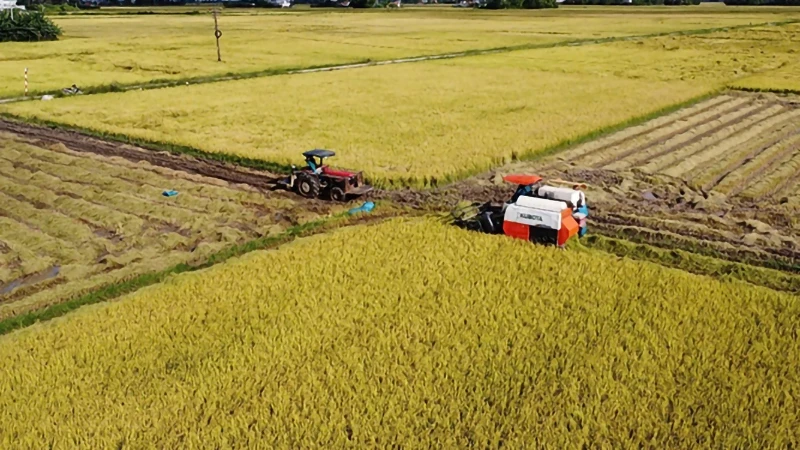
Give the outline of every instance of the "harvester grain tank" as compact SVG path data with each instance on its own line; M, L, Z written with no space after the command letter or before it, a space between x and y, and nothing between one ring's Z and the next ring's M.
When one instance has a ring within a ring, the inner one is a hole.
M510 200L502 204L486 203L478 206L473 215L464 214L464 210L455 210L454 215L456 224L474 230L492 234L503 234L512 237L542 244L564 246L568 240L574 236L584 236L588 230L587 219L589 213L584 191L578 189L583 185L575 184L570 188L546 185L540 177L533 175L506 175L503 180L518 186Z

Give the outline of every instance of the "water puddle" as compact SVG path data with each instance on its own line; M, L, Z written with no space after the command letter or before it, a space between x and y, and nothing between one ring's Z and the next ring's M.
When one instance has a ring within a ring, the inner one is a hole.
M30 286L55 277L59 275L60 271L60 266L56 265L38 273L19 278L8 283L0 286L0 296L9 294L14 290L21 287Z

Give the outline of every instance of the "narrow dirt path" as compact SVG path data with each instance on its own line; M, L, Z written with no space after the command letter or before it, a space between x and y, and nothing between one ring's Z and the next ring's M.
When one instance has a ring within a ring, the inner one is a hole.
M218 161L203 160L186 155L180 155L143 149L129 145L94 138L77 132L51 128L0 119L0 132L7 132L37 143L47 145L62 144L75 151L85 152L108 156L119 156L134 162L146 161L154 165L220 179L230 182L246 184L263 189L271 189L275 186L275 182L282 175L265 171L258 171Z

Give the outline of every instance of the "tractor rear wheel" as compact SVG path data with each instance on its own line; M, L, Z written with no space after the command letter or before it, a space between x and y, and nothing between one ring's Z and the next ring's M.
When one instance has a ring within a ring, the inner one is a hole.
M320 187L319 180L315 177L306 173L298 174L297 181L297 190L300 195L307 198L318 198L320 191Z
M341 188L337 187L333 187L330 191L330 196L333 201L342 202L346 201L346 195L345 193Z

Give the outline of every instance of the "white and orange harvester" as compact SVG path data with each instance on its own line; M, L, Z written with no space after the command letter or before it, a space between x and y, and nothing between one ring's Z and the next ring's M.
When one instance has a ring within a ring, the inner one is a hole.
M522 175L516 174L503 177L504 181L514 184L518 186L511 199L503 204L486 203L480 206L477 215L468 219L456 218L456 223L471 229L493 234L504 234L511 237L544 244L564 246L569 239L576 235L583 236L587 231L588 208L584 192L578 188L583 185L574 184L572 188L557 187L545 185L540 177L533 175Z

